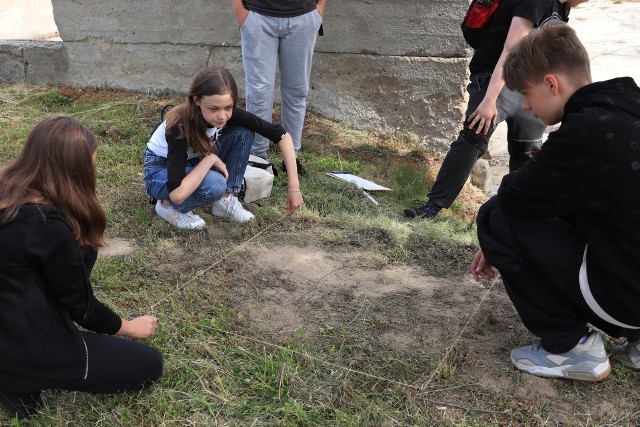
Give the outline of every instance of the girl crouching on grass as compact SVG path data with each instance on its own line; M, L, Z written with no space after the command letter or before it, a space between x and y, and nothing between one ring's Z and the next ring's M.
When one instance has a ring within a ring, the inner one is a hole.
M209 68L200 72L193 81L186 101L167 112L167 118L155 131L147 145L144 163L144 178L147 192L156 201L155 210L158 215L170 224L178 228L197 229L205 226L205 221L191 210L212 202L212 215L243 222L253 219L255 215L243 208L237 197L242 184L255 132L279 144L288 176L288 195L285 210L287 215L292 215L303 202L296 169L295 153L291 137L282 127L263 120L251 113L236 107L238 96L237 85L229 72L222 68Z
M40 395L42 389L57 389L101 393L114 393L139 390L157 380L162 372L162 356L157 350L135 341L111 336L115 334L135 339L152 337L156 331L157 319L149 315L129 320L122 319L94 296L89 278L97 256L97 248L104 244L103 235L107 219L95 195L96 173L95 165L97 144L94 134L72 117L58 115L45 118L31 131L18 158L0 173L0 404L12 417L31 418L43 404ZM79 331L74 322L90 332Z

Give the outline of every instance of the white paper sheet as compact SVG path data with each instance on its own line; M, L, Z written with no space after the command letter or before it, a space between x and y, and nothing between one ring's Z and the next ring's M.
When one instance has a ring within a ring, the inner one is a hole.
M329 172L328 171L327 175L346 181L352 183L361 188L367 191L392 191L391 189L380 185L373 182L349 173L337 171Z

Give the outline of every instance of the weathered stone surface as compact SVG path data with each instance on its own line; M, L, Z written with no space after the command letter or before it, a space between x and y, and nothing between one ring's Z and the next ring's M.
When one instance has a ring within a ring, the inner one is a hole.
M468 4L468 0L390 0L374 1L361 0L355 1L328 2L325 24L325 36L318 38L317 51L339 53L366 53L375 55L440 57L444 58L463 57L468 54L467 47L460 34L459 25Z
M15 57L22 57L22 50L24 46L31 42L27 40L3 40L0 44L0 53L5 53Z
M123 44L148 43L152 44L221 45L239 45L240 36L236 19L231 6L231 0L150 0L140 1L118 0L107 1L89 0L52 0L54 16L61 38L65 41L86 41L97 38L109 43Z
M242 67L239 48L212 48L205 46L197 46L162 44L145 45L139 44L112 44L101 41L94 41L93 43L79 42L65 42L65 52L69 66L64 83L82 87L103 87L156 93L171 92L187 92L195 74L203 68L210 65L227 67L235 76L242 76Z
M96 37L110 43L146 43L227 46L240 46L240 34L230 0L188 0L177 2L170 0L149 0L142 2L119 0L104 2L93 0L53 0L54 16L62 39L66 41L85 41ZM337 53L364 53L381 55L432 56L447 58L466 56L467 48L460 34L459 24L468 4L468 0L381 0L373 2L365 0L329 1L324 20L325 35L318 38L317 51Z
M336 55L316 53L309 102L317 110L328 116L365 128L412 133L418 136L420 140L438 147L443 147L449 144L453 129L458 128L463 112L461 103L464 96L460 80L466 69L466 60L460 59L449 60L434 58L387 57L368 55Z
M60 83L64 81L69 67L68 59L63 42L44 42L33 42L24 46L23 51L23 56L27 65L26 70L27 81L31 84Z
M23 83L25 79L25 64L21 57L5 53L0 51L0 81L11 84Z
M328 3L324 21L325 36L318 38L308 101L310 108L336 119L364 128L408 134L433 147L446 147L457 130L462 119L468 50L459 32L459 24L469 0L348 0ZM147 0L143 2L82 0L52 0L54 15L63 42L56 44L29 43L25 45L0 43L0 76L0 81L15 82L26 79L31 84L58 83L82 87L105 87L148 92L186 92L194 75L205 66L224 66L233 73L242 93L244 89L239 30L229 0Z

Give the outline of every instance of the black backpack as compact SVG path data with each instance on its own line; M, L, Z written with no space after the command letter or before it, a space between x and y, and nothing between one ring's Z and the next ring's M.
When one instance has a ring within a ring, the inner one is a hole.
M167 104L161 109L160 114L160 121L156 123L151 132L151 135L153 135L157 129L162 123L165 119L165 114L175 106L171 104Z
M163 122L164 121L166 112L170 110L170 109L174 107L175 106L171 104L167 104L161 109L160 114L160 121L155 124L152 130L150 135L153 136L153 135L157 129ZM149 197L149 202L151 205L155 205L157 201L157 200L151 197Z
M470 5L461 24L462 33L468 45L475 49L476 49L483 37L486 29L499 5L501 0L472 0Z
M461 29L464 37L469 46L476 49L485 35L487 28L500 4L501 0L472 0L470 5L461 24ZM547 21L557 19L567 22L570 8L567 4L561 3L557 0L553 0L553 13L545 19L537 27L544 25Z

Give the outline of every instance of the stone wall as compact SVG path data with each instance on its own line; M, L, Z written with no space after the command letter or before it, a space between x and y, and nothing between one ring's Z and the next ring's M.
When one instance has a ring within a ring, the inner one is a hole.
M463 114L464 86L467 74L468 50L459 32L459 22L468 4L467 0L328 0L324 22L325 35L318 38L314 60L309 101L310 108L327 116L367 129L405 133L430 146L443 148L456 132ZM229 0L145 0L134 2L127 0L52 0L55 21L63 42L0 41L0 80L9 83L25 81L31 84L56 83L82 87L105 87L157 93L186 91L194 75L206 65L223 66L231 70L243 92L243 76L240 47L240 34Z

